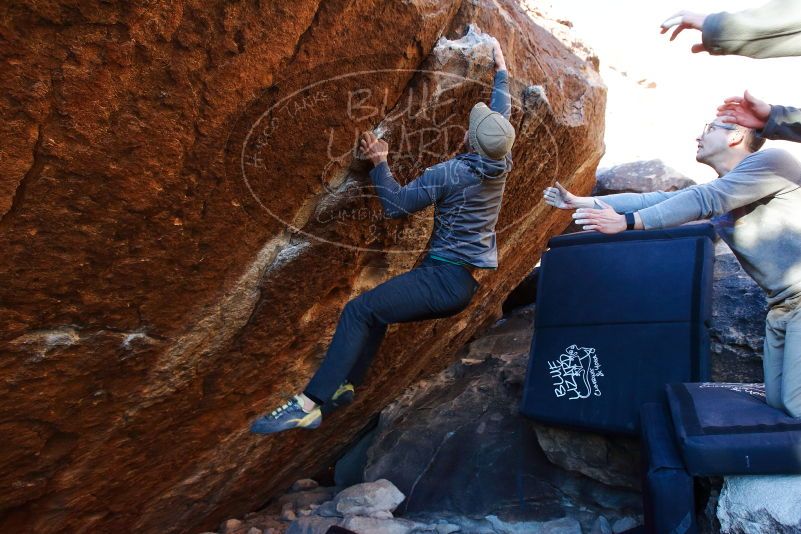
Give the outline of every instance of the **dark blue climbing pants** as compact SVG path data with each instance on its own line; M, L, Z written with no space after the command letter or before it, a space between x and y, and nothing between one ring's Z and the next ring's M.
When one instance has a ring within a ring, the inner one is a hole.
M419 321L452 316L465 309L469 304L479 285L466 267L426 257L424 261L414 269L395 277L360 295L347 303L342 312L333 338L322 364L304 391L305 395L318 404L322 404L331 398L339 385L347 381L355 385L360 384L379 347L389 324Z

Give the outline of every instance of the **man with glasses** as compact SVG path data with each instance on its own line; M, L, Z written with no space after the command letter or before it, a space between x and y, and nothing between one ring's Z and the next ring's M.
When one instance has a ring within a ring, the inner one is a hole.
M801 417L801 165L788 153L779 149L759 150L764 142L755 130L717 120L707 124L697 138L696 160L715 169L719 177L709 183L697 185L676 192L628 193L596 197L576 197L558 183L544 190L545 201L554 207L577 210L573 217L584 229L611 234L634 229L653 229L677 226L690 221L711 218L719 235L730 247L746 272L766 291L770 308L767 318L763 365L767 403L795 417Z

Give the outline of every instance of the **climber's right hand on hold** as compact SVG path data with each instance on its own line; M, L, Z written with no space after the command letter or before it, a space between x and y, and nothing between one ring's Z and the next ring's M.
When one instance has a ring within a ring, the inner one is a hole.
M388 144L383 140L377 138L373 132L364 132L361 137L360 146L363 155L367 158L376 166L383 162L387 162L388 148Z
M496 37L492 37L493 51L493 57L495 64L495 68L496 72L507 69L501 46Z

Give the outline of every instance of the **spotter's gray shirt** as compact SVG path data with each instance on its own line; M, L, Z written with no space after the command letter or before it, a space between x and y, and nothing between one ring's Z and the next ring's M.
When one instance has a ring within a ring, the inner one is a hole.
M772 105L769 117L765 125L759 134L768 139L801 142L801 110L788 106Z
M435 204L435 215L429 254L454 263L468 263L480 268L494 268L498 267L495 228L500 210L506 177L512 166L511 153L501 160L493 160L474 153L465 153L429 168L420 176L404 186L400 186L393 176L387 162L382 162L369 172L387 217L400 218L425 208L431 204ZM508 74L505 69L495 74L490 108L509 119L511 112L511 99L508 87Z
M735 54L756 58L763 58L801 55L801 0L773 0L763 5L735 13L724 12L707 15L702 28L702 40L706 50L713 55Z
M600 197L619 213L639 211L645 229L672 227L700 219L711 219L719 235L730 247L744 269L766 292L771 306L801 293L801 164L785 151L778 149L766 149L749 155L728 173L708 183L697 185L675 192L657 192L641 194L627 193Z

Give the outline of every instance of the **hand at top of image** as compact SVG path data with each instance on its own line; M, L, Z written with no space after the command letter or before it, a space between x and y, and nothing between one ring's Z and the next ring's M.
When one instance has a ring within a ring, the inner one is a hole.
M660 26L660 33L664 34L673 27L676 26L672 34L669 41L673 41L684 29L693 29L701 31L707 15L687 11L683 10L673 15L664 21ZM706 49L703 43L697 43L690 48L693 53L705 52Z

